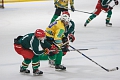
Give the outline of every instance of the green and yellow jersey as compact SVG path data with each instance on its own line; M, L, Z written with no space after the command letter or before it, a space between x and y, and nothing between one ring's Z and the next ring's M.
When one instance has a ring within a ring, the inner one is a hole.
M68 8L68 3L70 3L70 6L73 6L74 2L74 0L54 0L54 2L57 7L64 8Z
M59 21L56 21L50 24L46 29L46 36L49 37L53 38L55 41L55 42L60 43L62 42L62 36L63 36L65 31L65 27L62 21L61 23L61 20L57 20Z

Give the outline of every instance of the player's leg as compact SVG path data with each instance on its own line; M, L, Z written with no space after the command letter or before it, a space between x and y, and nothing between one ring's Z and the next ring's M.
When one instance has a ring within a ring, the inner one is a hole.
M48 62L50 67L53 68L55 67L55 63L56 55L51 55L53 56L49 55L48 60L50 61Z
M30 63L31 63L31 59L24 59L24 61L23 61L21 66L20 67L20 72L23 73L30 73L30 70L27 69Z
M98 4L96 7L96 8L93 14L90 16L89 17L84 24L85 28L89 22L90 24L90 21L94 19L96 16L100 14L101 10L102 7Z
M58 52L60 53L56 54L55 65L55 69L58 70L66 70L66 67L62 65L61 65L63 53L64 52L60 51Z
M89 22L90 24L90 21L94 19L96 16L95 14L92 14L86 21L84 25L86 27Z
M24 60L22 63L21 67L20 68L20 72L29 73L30 73L30 70L27 69L30 63L31 63L31 59L32 59L34 55L32 51L31 50L22 48L22 46L18 44L14 44L14 48L17 53L23 56Z
M112 23L110 23L111 16L112 14L112 10L111 10L107 8L106 8L103 10L107 12L106 25L106 26L111 27L112 25Z
M39 55L34 55L34 57L32 58L32 62L33 74L35 75L39 75L44 73L40 70L39 71L40 64Z
M61 8L56 8L55 12L50 22L51 24L53 22L60 16L61 12Z

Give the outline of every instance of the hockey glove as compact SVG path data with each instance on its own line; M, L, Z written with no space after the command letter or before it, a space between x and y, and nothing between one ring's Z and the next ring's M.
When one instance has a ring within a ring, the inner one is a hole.
M69 34L68 37L71 42L74 42L75 38L73 34Z
M74 6L71 6L71 11L73 11L74 13L75 9Z
M117 5L119 4L118 0L114 0L116 6Z
M44 51L46 55L50 55L49 54L50 51L47 47Z
M51 53L57 54L58 53L58 49L55 45L51 45L50 51L51 50L55 50Z
M61 48L64 54L66 54L67 51L69 51L68 46L69 48L69 43L66 44L61 47ZM64 43L68 42L68 38L67 37L63 37L62 40L63 44Z
M63 37L62 40L63 43L65 43L69 40L68 39L67 37ZM68 44L69 44L69 43L68 42Z
M113 8L114 7L108 6L108 9L112 10Z

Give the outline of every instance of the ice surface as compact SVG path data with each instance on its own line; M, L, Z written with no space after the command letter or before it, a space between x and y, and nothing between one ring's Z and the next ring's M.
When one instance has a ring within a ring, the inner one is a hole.
M30 63L29 69L31 70L31 74L27 75L20 74L19 72L19 68L23 59L23 58L16 53L13 48L13 40L16 36L21 35L27 34L28 33L33 32L38 28L44 29L48 26L53 15L55 9L53 4L54 4L53 0L49 0L51 1L30 2L12 3L6 3L5 5L5 9L0 9L0 60L0 80L120 80L120 70L111 72L107 72L94 63L83 56L79 53L75 51L67 52L69 53L65 56L63 58L62 64L63 64L68 68L66 69L68 70L59 72L54 69L55 68L50 68L48 64L48 61L41 61L41 65L40 70L41 70L45 73L41 76L33 76L32 74L32 70L31 65ZM74 43L69 43L73 46L78 49L87 48L97 48L84 51L80 51L89 57L99 64L108 69L111 69L116 67L120 67L120 22L120 5L114 7L112 16L111 21L114 25L111 27L106 27L105 25L106 13L103 12L97 17L89 24L85 27L83 26L85 21L90 15L85 13L79 12L71 12L70 10L71 18L75 23L76 28L75 29L75 35L76 39ZM91 0L93 1L87 0L75 0L75 6L76 10L84 11L93 12L96 4L98 0Z

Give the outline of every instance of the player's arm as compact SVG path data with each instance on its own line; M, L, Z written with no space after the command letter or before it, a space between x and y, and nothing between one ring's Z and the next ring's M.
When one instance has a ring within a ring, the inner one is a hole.
M107 8L108 7L107 0L101 0L101 3L102 7Z
M70 21L70 26L68 27L70 27L67 32L66 35L67 37L68 35L69 34L74 34L75 25L73 21Z
M44 53L44 50L41 48L38 47L41 46L39 42L40 41L35 38L34 38L32 42L31 40L31 48L35 55L39 55Z

